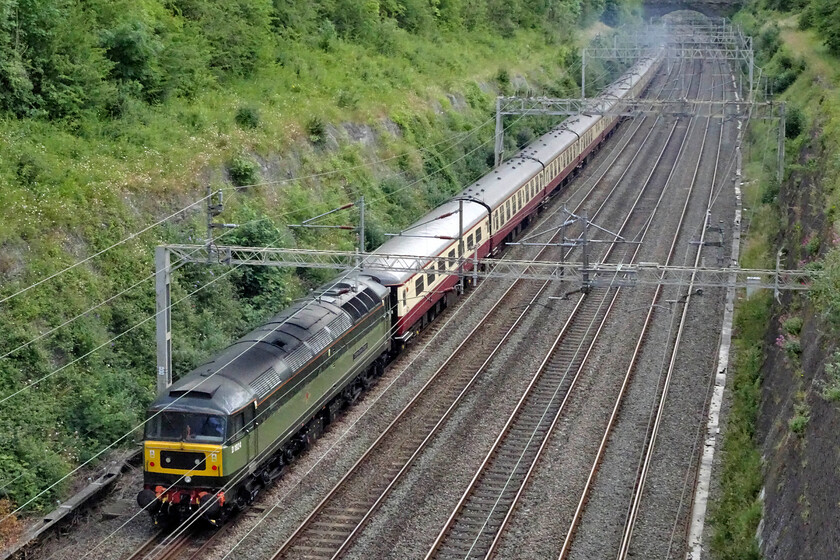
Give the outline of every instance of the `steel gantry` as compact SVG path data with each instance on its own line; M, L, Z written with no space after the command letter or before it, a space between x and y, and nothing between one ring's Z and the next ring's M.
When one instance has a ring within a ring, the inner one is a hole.
M463 275L460 259L343 251L286 248L191 245L159 245L156 250L156 325L158 390L162 391L172 383L171 354L171 310L170 289L173 257L180 264L186 263L213 264L229 266L262 266L328 269L341 273L363 272L375 275L377 271L412 272L434 270L436 274ZM814 277L820 273L798 270L774 270L744 269L737 267L694 267L665 266L655 263L622 264L606 263L552 262L485 258L472 260L473 269L470 273L477 279L511 280L516 279L547 280L567 282L572 289L646 285L688 285L691 275L695 273L694 287L725 287L784 290L809 290Z

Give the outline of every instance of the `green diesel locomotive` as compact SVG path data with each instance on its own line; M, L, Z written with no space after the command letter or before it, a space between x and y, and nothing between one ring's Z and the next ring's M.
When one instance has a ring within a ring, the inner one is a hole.
M388 289L370 277L363 276L324 287L316 295L297 302L175 383L150 406L144 440L144 489L137 495L138 504L150 512L157 523L183 519L200 509L202 517L219 525L230 513L249 504L264 487L278 477L294 456L316 439L342 408L354 401L361 391L382 373L391 347Z

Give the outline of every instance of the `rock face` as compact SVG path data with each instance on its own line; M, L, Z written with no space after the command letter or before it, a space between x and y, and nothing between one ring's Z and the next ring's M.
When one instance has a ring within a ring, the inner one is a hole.
M802 332L803 347L800 370L791 366L784 350L773 346L763 372L763 393L757 435L762 446L765 467L764 518L759 537L761 548L767 560L834 558L840 541L840 492L838 488L838 460L840 449L836 435L840 429L840 415L837 404L823 399L820 394L820 381L824 376L824 334L819 332L816 320L806 319ZM810 419L802 434L796 434L788 423L795 414L795 406L802 400L810 410Z
M757 537L766 560L782 560L836 558L840 542L840 440L836 437L840 426L840 404L822 397L826 379L825 364L837 348L835 338L805 297L788 294L783 296L766 338L767 358L762 371L762 396L756 434L764 458L764 518ZM819 156L806 147L799 156L800 170L795 170L781 190L779 204L784 216L786 234L779 242L787 252L788 266L800 266L818 256L809 243L816 235L823 239L830 226L825 218L819 166L808 165L810 160ZM802 317L802 330L793 337L783 325L792 317ZM788 340L798 340L802 352L791 351Z

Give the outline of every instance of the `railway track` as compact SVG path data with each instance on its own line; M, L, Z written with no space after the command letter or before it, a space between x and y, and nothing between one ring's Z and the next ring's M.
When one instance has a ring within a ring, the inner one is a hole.
M234 523L229 523L220 529L198 529L192 526L186 525L177 528L171 533L165 530L159 532L140 545L136 551L127 560L203 560L208 550L214 543L220 542L229 532Z
M307 557L312 558L335 558L344 551L426 446L435 436L478 378L526 316L530 308L547 288L548 283L537 284L519 280L513 284L497 302L493 308L392 423L278 550L273 558ZM593 184L575 210L579 209L600 184L606 170ZM542 258L557 258L549 247L539 251ZM618 180L601 203L598 214L619 184ZM510 314L510 308L523 307L522 301L526 302L522 313ZM647 131L641 146L645 145L653 129ZM405 425L411 426L409 436L403 435ZM629 140L619 151L619 156L630 144ZM630 135L639 131L641 122ZM642 150L640 146L633 158ZM471 353L461 353L467 348Z
M640 507L646 483L651 471L652 458L660 428L664 417L665 405L674 376L681 341L685 331L688 311L694 291L695 272L690 278L681 315L678 324L676 337L662 388L657 399L656 412L652 425L649 426L644 455L634 489L632 501L623 532L621 545L618 555L618 560L624 560L630 555L632 536L639 515ZM693 264L695 269L701 264L702 248L705 241L715 194L715 185L717 181L717 172L720 167L721 150L724 128L721 124L719 134L714 167L715 172L711 179L708 200L706 206L706 216L701 231L700 239L696 249ZM692 182L692 189L696 183L700 166L699 161Z
M589 473L559 555L560 560L570 557L573 543L599 469L605 454L628 389L636 370L640 356L653 322L653 318L665 288L661 284L654 291L640 332L638 336L618 394L601 438L598 450ZM680 340L683 335L688 308L693 294L693 285L689 284L684 300L680 300L684 305L676 331L676 337L668 370L656 398L656 417L648 428L638 472L634 486L617 557L623 560L628 555L634 527L637 519L645 482L650 470L650 461L674 369ZM694 166L694 172L685 199L676 232L681 231L687 216L692 195L698 183L698 176L711 122L707 118L703 135L703 141ZM721 125L715 156L714 173L711 181L701 237L696 249L695 266L699 265L701 248L704 241L714 194L714 186L716 182L716 171L719 167L723 129ZM675 258L679 235L675 235L668 252L666 261L669 265Z
M581 310L572 325L558 337L528 388L439 534L425 558L483 558L492 556L523 492L567 403L573 389L583 373L585 365L619 296L620 287L610 295L607 291L600 301L581 302ZM677 127L675 122L660 153L619 233L623 234L638 226L641 217L641 240L647 234L670 181L670 174L659 194L647 188L653 183L658 183L654 176L665 155ZM677 160L683 151L689 136L687 128L678 144ZM609 259L616 245L612 245L603 259ZM630 259L634 261L640 249L638 245Z

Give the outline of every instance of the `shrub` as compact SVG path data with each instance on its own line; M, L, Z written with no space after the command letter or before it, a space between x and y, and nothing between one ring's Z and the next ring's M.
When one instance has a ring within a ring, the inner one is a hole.
M311 117L306 124L306 131L311 142L317 145L323 145L326 140L326 124L320 116L316 115Z
M506 94L510 88L510 76L508 70L500 67L496 75L496 81L498 85L501 92Z
M804 126L804 117L803 113L799 107L793 105L787 107L785 130L785 137L792 139L798 137L803 132Z
M782 326L783 330L787 333L795 336L800 334L803 323L803 319L800 317L792 317L786 320L785 320Z
M360 97L357 93L351 91L345 90L340 90L338 94L336 102L338 107L351 109L355 109L358 105Z
M813 234L807 241L805 245L805 249L807 256L811 257L816 256L819 252L821 245L821 240L819 235Z
M0 547L4 547L17 541L23 530L23 526L16 516L10 515L14 508L9 500L4 498L0 500Z
M255 185L258 181L258 164L249 157L244 155L240 155L231 160L228 166L228 172L232 182L237 186Z
M820 395L825 399L834 402L840 401L840 352L835 352L831 358L827 362L825 366L826 378Z
M255 129L259 126L260 119L258 110L256 108L249 106L243 106L238 109L234 118L236 123L243 128Z
M810 420L811 409L807 403L803 402L794 405L794 416L789 421L789 427L793 433L799 435L803 434Z
M798 358L801 354L802 350L800 341L796 339L790 339L785 342L783 347L786 354L791 360Z

